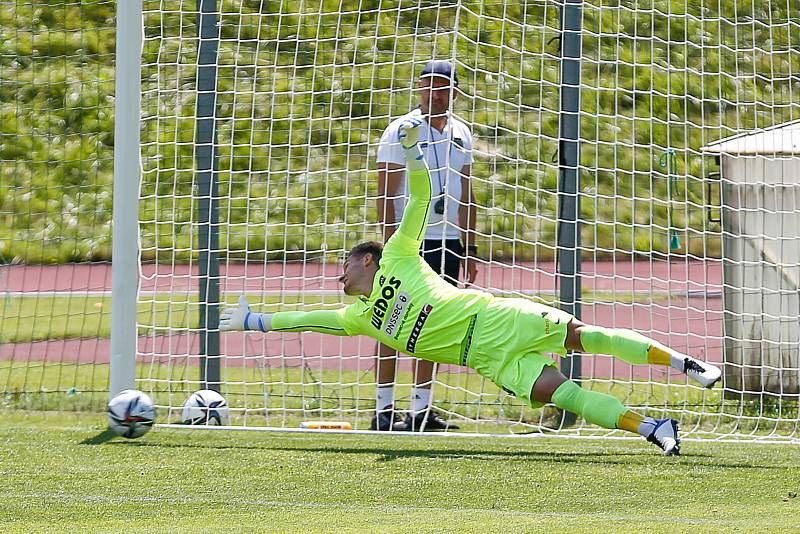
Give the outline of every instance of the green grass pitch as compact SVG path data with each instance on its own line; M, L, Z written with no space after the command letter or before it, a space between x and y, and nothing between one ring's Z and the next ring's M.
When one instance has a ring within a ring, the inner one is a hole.
M553 438L487 439L300 434L157 429L137 441L96 439L106 426L103 414L0 410L0 532L464 532L622 532L792 532L800 526L800 450L797 446L703 442L686 442L682 458L666 458L645 441L571 440Z

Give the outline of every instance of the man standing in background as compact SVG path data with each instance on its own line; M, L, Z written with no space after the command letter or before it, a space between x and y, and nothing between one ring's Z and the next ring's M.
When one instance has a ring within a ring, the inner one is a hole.
M393 121L382 134L377 156L378 172L378 189L377 208L379 221L383 224L384 243L391 237L400 221L408 192L405 155L402 147L397 141L398 126L410 118L422 118L426 123L421 132L420 144L426 163L431 170L432 206L422 247L423 258L434 270L454 286L458 283L463 262L465 284L473 284L477 274L475 236L476 209L470 181L473 139L468 125L450 115L450 105L457 95L458 79L453 63L442 60L428 61L423 69L418 82L419 107ZM411 409L405 420L394 408L394 390L397 362L397 351L379 342L376 370L377 387L376 398L376 412L369 429L376 430L413 431L455 429L459 428L444 421L437 413L430 411L431 391L435 363L416 359L413 364L414 378Z

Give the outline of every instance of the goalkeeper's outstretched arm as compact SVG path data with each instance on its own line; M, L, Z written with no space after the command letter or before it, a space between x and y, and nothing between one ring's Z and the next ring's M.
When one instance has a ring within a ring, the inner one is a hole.
M401 124L398 130L398 140L406 151L410 196L410 200L406 208L399 228L384 247L384 255L411 256L418 257L421 243L428 220L431 197L431 186L429 172L418 143L420 135L420 127L424 122L420 119L410 119ZM251 311L246 297L241 296L237 307L225 309L221 315L219 326L221 331L242 331L249 330L265 332L273 331L290 332L311 331L343 336L359 334L358 330L345 320L345 316L348 306L335 310L319 310L307 312L280 312L273 314L256 313ZM345 326L346 322L352 326L349 330Z
M410 198L404 212L399 228L386 243L384 254L397 253L407 255L419 255L420 246L428 223L431 200L431 183L429 170L419 146L420 128L424 121L416 117L403 122L398 129L398 140L405 150L407 175L409 184Z
M245 296L240 296L237 307L225 309L221 315L219 324L221 331L255 331L268 332L272 331L285 332L295 332L312 331L341 336L350 335L342 325L341 317L345 307L338 310L318 310L306 312L282 312L274 314L252 312Z

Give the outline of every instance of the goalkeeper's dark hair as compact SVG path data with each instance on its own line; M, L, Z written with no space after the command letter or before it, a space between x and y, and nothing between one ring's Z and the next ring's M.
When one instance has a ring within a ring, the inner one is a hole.
M348 254L348 257L354 256L355 257L361 257L365 254L368 253L372 254L373 259L378 267L380 266L380 262L383 250L383 244L375 241L370 241L359 244L352 248Z

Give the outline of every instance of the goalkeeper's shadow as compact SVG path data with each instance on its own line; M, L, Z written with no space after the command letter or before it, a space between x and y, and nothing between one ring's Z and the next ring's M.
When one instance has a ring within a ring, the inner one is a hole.
M647 446L637 450L623 451L622 450L577 452L558 450L508 450L502 451L463 449L393 449L374 447L364 448L330 447L315 448L312 452L343 454L365 454L378 456L377 462L389 462L397 460L417 458L436 459L453 459L497 461L530 461L548 463L596 465L600 464L630 466L635 464L650 465L654 463L681 468L711 467L725 469L784 469L780 466L772 465L756 465L746 462L738 463L709 454L689 452L680 456L666 458ZM268 447L272 450L292 452L309 452L310 449L302 447Z
M502 451L463 449L394 449L380 448L352 449L341 447L328 447L319 451L341 454L369 454L379 456L378 462L389 462L399 460L416 458L482 460L492 461L505 460L537 461L565 463L612 463L626 464L630 462L629 457L643 456L635 452L599 453L519 450L515 451L508 450ZM280 450L301 450L296 448L283 448ZM615 460L611 456L628 458Z
M163 443L148 441L138 441L125 440L109 442L109 445L166 448L196 448L212 450L225 450L278 451L287 452L353 455L378 455L377 462L390 462L398 460L418 458L435 459L455 459L497 461L503 459L509 460L534 461L567 463L571 462L588 463L630 464L632 458L653 456L652 451L620 452L558 452L521 450L515 451L503 451L460 449L414 449L400 448L394 449L383 447L354 448L342 447L316 447L312 449L304 447L257 445L216 445L212 443ZM87 439L81 444L98 444L104 442L97 442Z
M108 444L114 446L130 446L164 448L191 448L222 451L227 450L262 452L275 451L305 453L357 455L377 455L376 462L392 462L398 460L419 458L430 459L452 459L498 461L529 461L547 463L598 465L598 464L631 466L635 464L650 465L654 463L681 468L711 467L721 469L782 469L775 465L754 465L748 462L738 463L709 454L687 452L679 457L664 458L649 447L627 451L618 450L578 452L559 450L507 450L503 451L441 448L437 449L422 448L350 447L317 447L257 445L215 444L213 442L175 443L148 441L115 440ZM87 439L83 444L90 444Z
M373 447L367 448L325 447L316 450L323 452L341 454L366 454L379 456L377 462L390 462L398 460L418 458L435 459L449 459L482 460L495 462L499 460L545 462L599 464L597 463L630 465L632 459L652 457L653 453L649 451L613 452L581 452L514 450L497 451L493 450L455 449L410 449L404 448L393 449ZM298 447L281 447L275 449L285 451L295 451L308 450Z

